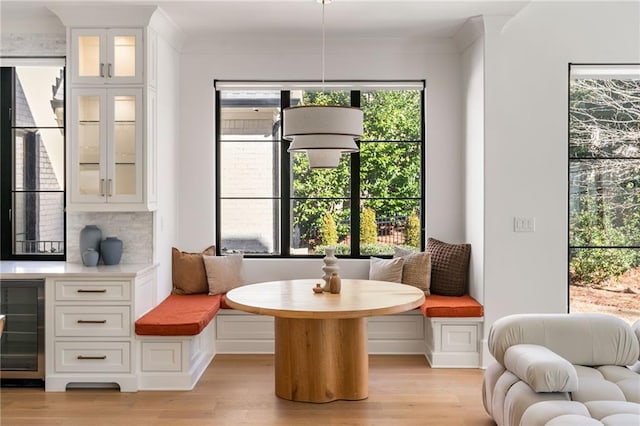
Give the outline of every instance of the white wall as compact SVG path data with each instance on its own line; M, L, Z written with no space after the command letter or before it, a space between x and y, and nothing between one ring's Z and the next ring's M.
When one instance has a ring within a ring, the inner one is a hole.
M485 279L484 283L485 337L495 319L508 314L522 312L566 312L568 304L567 269L567 131L568 62L603 63L640 62L640 2L533 2L507 24L501 32L485 33L484 83L485 87L485 120L484 125L485 159L484 187L485 197ZM536 217L535 233L513 233L513 216Z
M465 160L465 236L467 242L472 246L470 263L469 292L479 303L484 303L484 174L484 48L484 39L479 37L464 49L461 56L462 82L462 94L464 101L464 122L465 134L464 138Z
M188 43L182 56L180 163L179 204L179 243L182 250L200 250L212 244L215 238L215 197L214 140L213 80L298 80L321 79L320 44L316 39L278 40L250 40L234 39ZM328 40L326 50L326 79L364 80L427 79L427 190L426 215L428 235L450 241L464 240L463 181L462 121L460 111L459 73L460 57L451 40L434 43L415 42L403 43L396 40L374 39Z
M177 182L179 173L179 164L177 160L180 156L181 147L179 130L180 102L180 54L163 36L159 34L157 50L157 74L158 78L157 89L157 156L158 160L157 169L158 209L154 214L154 261L159 263L158 269L157 296L159 302L171 292L172 286L171 263L171 247L176 245L178 226L179 187Z

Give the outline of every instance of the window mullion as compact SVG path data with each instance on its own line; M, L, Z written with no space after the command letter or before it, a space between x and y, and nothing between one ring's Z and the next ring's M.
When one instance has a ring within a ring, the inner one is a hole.
M281 209L280 233L281 237L280 242L281 256L290 256L292 219L291 212L291 162L292 154L287 151L288 143L283 139L284 117L283 110L290 106L291 92L285 89L281 94L280 116L281 120L279 132L280 143L281 189L281 201L280 205Z
M351 216L351 256L360 256L360 153L358 152L351 155L351 186L350 190ZM361 108L361 94L359 90L351 91L351 107ZM356 141L356 142L359 148L360 146L360 140Z

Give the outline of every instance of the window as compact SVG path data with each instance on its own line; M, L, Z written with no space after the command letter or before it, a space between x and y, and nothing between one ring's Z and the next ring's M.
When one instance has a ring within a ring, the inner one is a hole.
M302 256L323 255L325 246L336 246L336 254L346 256L392 255L394 245L418 251L424 247L424 187L423 183L424 157L424 82L371 84L328 83L324 90L311 83L266 83L216 82L217 224L217 247L221 253L242 252L248 255L277 256ZM296 105L339 105L360 107L364 114L364 131L358 154L343 155L336 169L309 169L306 155L302 153L287 153L289 142L282 139L281 110Z
M570 311L574 312L587 311L606 312L633 321L640 319L640 307L637 302L637 293L640 287L640 66L602 66L572 65L570 69L569 116L569 242Z
M65 225L64 202L65 197L64 160L65 143L64 112L64 85L65 69L62 60L34 59L22 60L16 59L17 65L0 67L0 119L1 123L0 146L0 211L0 224L2 235L0 249L1 259L30 260L64 260L65 246ZM2 59L4 65L12 59Z

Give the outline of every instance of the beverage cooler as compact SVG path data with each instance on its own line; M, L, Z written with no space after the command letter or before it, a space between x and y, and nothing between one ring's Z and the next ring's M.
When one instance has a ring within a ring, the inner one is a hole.
M0 378L3 384L16 379L44 380L44 280L34 279L22 279L18 280L2 279L0 283L0 314L5 315L5 323L0 342Z

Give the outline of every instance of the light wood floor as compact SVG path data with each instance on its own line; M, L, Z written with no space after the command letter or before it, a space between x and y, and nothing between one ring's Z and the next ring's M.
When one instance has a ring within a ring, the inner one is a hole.
M423 356L370 356L369 398L361 401L338 401L325 404L298 403L280 399L274 395L274 363L272 355L217 355L194 390L185 392L153 392L121 393L115 390L75 389L62 393L45 393L42 389L4 388L0 390L0 425L5 426L19 425L38 426L58 425L87 426L116 425L120 426L263 425L435 425L495 426L483 409L481 397L482 370L470 369L431 369Z

